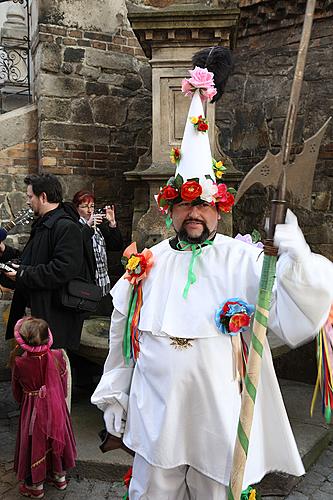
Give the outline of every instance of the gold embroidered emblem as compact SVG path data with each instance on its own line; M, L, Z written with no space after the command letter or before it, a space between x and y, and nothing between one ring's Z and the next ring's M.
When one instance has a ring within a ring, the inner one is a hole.
M193 346L194 345L190 342L194 339L181 338L177 337L171 337L169 338L173 341L170 344L170 345L175 347L175 349L183 350Z

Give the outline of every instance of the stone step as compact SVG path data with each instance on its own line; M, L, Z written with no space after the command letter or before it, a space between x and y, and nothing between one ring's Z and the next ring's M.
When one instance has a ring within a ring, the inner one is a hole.
M78 458L76 472L83 477L104 480L120 480L132 462L132 457L123 450L117 450L103 454L99 448L100 440L97 433L104 427L102 414L96 407L90 404L89 394L83 393L77 396L74 395L72 406L72 416L78 449ZM330 426L326 425L320 409L320 402L318 401L312 419L310 415L310 407L313 390L313 386L298 382L286 380L280 380L280 384L282 393L298 447L306 469L312 465L328 445L331 435ZM260 490L263 496L286 496L299 479L285 474L276 473L267 475L260 485Z

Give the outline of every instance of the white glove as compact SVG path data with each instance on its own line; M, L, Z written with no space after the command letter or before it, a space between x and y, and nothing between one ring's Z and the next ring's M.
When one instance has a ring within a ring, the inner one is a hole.
M124 432L125 428L126 418L126 413L121 405L118 401L114 401L112 404L108 405L104 413L104 419L107 431L114 436L121 437Z
M289 208L286 214L285 224L277 224L276 226L274 238L274 244L279 250L279 255L286 253L293 259L297 261L303 261L310 255L311 251L305 239L301 230L298 225L297 218Z

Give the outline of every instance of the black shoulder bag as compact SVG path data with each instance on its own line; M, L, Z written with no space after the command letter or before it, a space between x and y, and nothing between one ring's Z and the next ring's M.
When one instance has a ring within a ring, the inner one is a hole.
M77 310L79 312L94 312L102 297L102 291L100 287L81 278L77 278L71 280L65 284L61 291L61 303L63 307Z

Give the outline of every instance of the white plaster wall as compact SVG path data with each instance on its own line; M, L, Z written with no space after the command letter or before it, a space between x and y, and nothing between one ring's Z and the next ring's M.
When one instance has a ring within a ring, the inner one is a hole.
M9 4L9 2L4 2L6 3L0 3L0 28L2 28L3 24L4 23L6 19L6 15Z
M70 26L88 30L99 31L106 33L112 33L120 26L127 23L127 12L125 0L39 0L40 8L40 12L42 16L48 15L55 16L58 20L57 24L66 26Z

